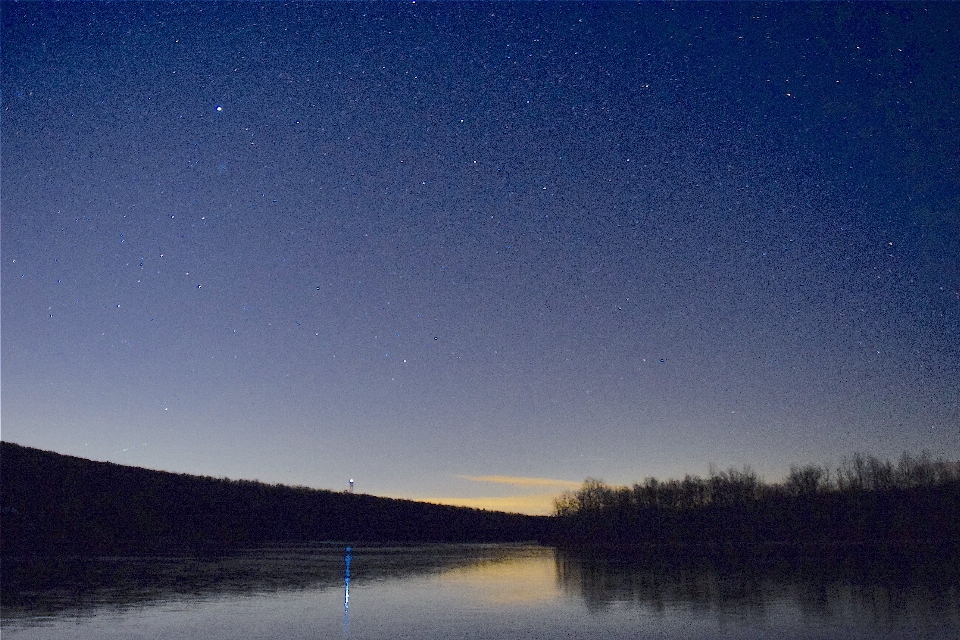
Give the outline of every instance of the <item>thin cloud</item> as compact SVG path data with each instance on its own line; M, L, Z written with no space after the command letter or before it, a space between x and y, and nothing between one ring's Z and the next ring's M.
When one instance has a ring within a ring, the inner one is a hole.
M476 476L460 475L457 477L476 482L484 482L500 484L505 484L520 487L556 487L579 488L582 483L578 482L545 478L502 476L495 475L487 476Z

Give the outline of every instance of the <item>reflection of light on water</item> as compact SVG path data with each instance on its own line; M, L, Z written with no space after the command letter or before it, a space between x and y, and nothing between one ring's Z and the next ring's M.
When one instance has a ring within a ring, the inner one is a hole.
M556 581L556 564L552 553L544 553L529 557L487 562L444 572L437 577L445 590L456 591L474 601L500 605L525 605L553 601L558 597L558 587Z
M345 638L349 635L349 597L350 579L351 551L351 547L347 546L345 555L344 602L343 629L343 634Z

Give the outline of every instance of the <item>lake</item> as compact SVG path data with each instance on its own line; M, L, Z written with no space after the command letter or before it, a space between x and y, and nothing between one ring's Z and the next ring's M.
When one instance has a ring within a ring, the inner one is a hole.
M34 639L186 638L225 639L388 638L392 639L627 638L951 638L960 637L960 581L938 561L918 562L910 557L831 561L816 557L777 561L657 558L615 553L600 555L571 553L534 545L441 545L404 547L347 548L330 544L254 550L226 557L199 560L178 558L128 559L116 558L6 566L2 630L5 638Z

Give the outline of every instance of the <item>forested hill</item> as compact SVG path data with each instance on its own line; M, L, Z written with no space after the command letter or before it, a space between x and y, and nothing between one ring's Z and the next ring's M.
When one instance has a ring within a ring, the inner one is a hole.
M375 542L507 542L545 539L552 519L305 488L171 473L88 460L0 441L0 496L2 512L2 555L42 554L87 555L162 553L216 553L253 545L318 541Z

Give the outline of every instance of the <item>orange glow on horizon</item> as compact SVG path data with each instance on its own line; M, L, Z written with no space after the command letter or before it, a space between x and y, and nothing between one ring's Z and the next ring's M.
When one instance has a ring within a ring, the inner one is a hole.
M447 497L423 497L413 498L417 501L452 506L458 506L495 511L499 511L529 515L549 515L553 513L553 503L558 494L551 493L549 494L538 494L492 497L463 498Z

